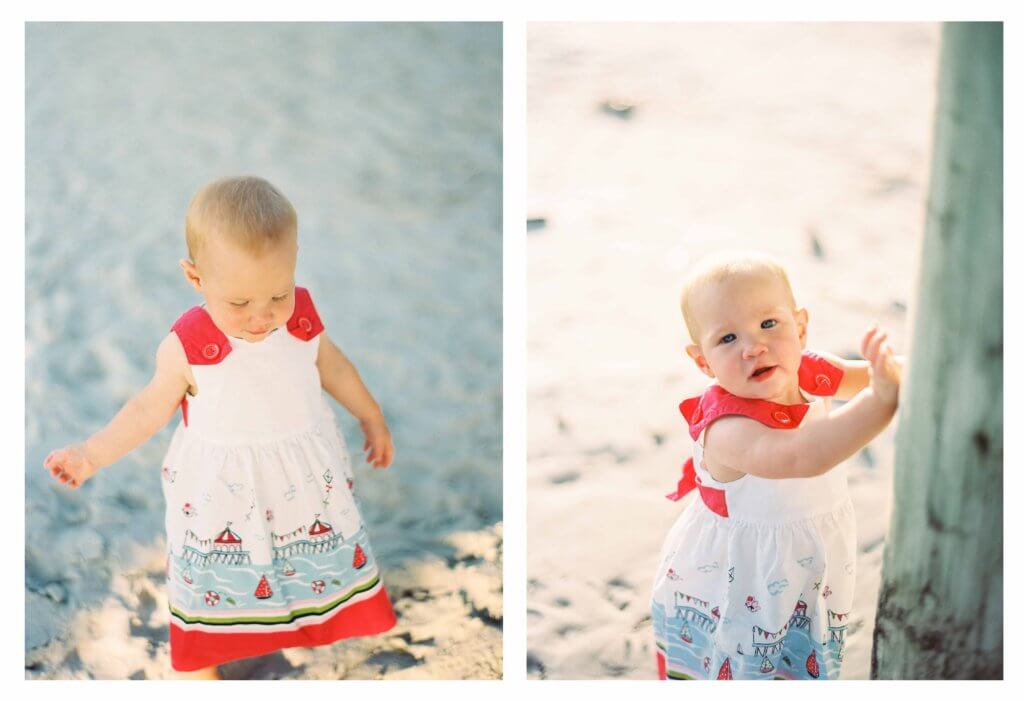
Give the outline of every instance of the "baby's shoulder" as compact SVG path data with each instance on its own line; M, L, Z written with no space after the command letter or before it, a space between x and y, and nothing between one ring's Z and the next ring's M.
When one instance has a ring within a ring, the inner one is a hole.
M192 385L192 375L185 349L180 338L174 331L170 331L161 341L156 352L156 374L176 378L184 378Z
M704 430L704 445L708 446L713 434L716 446L722 444L734 446L741 451L743 445L748 445L753 441L769 440L782 434L778 430L767 426L757 419L741 414L729 414L718 417L707 425Z

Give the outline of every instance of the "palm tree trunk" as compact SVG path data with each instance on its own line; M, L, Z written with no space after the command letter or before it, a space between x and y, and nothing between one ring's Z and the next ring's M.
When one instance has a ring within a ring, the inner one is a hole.
M893 517L885 551L872 658L872 678L987 679L1003 677L1003 484L1002 122L1003 34L1002 23L952 23L944 25L931 181L910 359L901 398L900 422L896 437Z

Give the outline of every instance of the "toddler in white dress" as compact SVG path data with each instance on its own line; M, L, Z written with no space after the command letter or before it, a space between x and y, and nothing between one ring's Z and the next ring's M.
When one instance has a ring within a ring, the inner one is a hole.
M194 678L220 678L216 665L289 647L326 645L341 638L385 632L395 624L395 617L355 502L349 455L321 390L325 390L360 421L368 463L386 469L395 452L385 417L351 363L328 337L308 289L296 285L297 217L290 202L266 180L249 176L212 181L192 199L185 222L189 259L180 261L186 280L205 300L180 316L157 350L155 376L105 427L84 442L50 452L43 465L57 479L74 489L154 435L180 408L182 416L161 469L166 504L171 667Z
M685 509L666 538L652 590L652 616L660 679L838 679L854 590L855 524L843 462L880 433L896 412L900 364L875 327L864 336L861 349L866 361L846 361L828 354L806 352L808 313L797 307L784 269L770 258L755 254L731 254L711 259L691 275L684 288L682 308L692 343L686 350L701 371L715 380L702 395L685 400L679 405L694 443L693 458L684 464L683 476L671 498L678 499L694 488L699 496ZM831 396L851 401L832 412Z

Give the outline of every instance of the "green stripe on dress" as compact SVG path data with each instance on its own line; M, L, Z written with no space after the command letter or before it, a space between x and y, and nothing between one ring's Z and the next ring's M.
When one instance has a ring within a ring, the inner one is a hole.
M328 602L320 606L297 609L281 615L262 617L211 618L202 616L189 616L171 606L170 611L172 616L187 624L199 623L209 625L224 626L246 624L277 625L284 623L289 623L298 619L310 616L321 615L339 606L359 594L374 588L380 581L379 573L365 583L354 588L333 602Z

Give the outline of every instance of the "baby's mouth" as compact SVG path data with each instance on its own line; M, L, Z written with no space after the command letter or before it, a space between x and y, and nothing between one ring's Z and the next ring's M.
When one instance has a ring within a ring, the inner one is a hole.
M750 375L750 379L758 380L758 381L766 379L773 373L777 366L767 366L765 367L759 368Z

